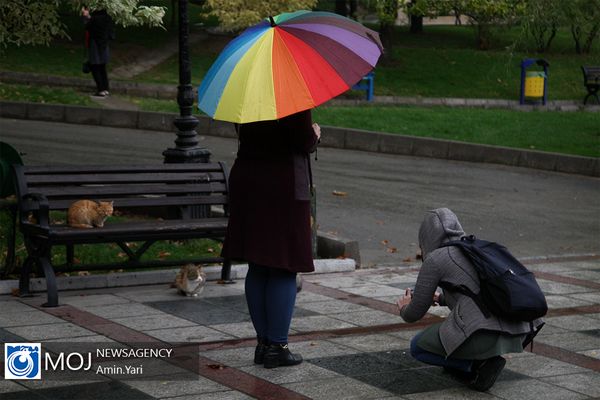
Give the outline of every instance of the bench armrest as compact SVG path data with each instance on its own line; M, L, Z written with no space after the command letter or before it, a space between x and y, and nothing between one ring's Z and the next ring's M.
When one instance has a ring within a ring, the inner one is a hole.
M49 203L47 198L45 195L38 193L28 193L21 197L21 201L28 201L29 203L27 209L32 212L37 221L36 225L46 230L49 230ZM31 225L31 222L27 221L26 215L22 213L20 222L23 224L27 224Z

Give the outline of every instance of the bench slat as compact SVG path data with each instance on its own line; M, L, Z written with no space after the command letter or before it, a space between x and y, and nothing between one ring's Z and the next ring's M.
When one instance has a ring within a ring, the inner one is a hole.
M166 240L176 236L182 235L187 237L199 235L196 237L225 235L228 219L226 218L202 218L204 219L186 220L159 220L132 222L108 222L101 228L92 228L88 229L74 228L64 225L55 225L51 226L50 235L51 240L56 241L65 241L74 240L79 243L94 242L112 242L123 237L144 239L156 235Z
M177 206L213 205L224 205L228 203L227 196L221 195L208 195L206 196L185 196L151 197L141 198L137 197L125 198L94 198L94 200L109 201L114 201L114 208L144 207ZM61 200L49 200L49 208L52 210L67 210L75 200L73 199L63 199Z
M54 175L30 175L26 177L28 186L32 186L38 184L97 184L120 183L164 183L203 182L223 180L223 173L217 173L178 172L168 173L159 173L119 174L86 174Z
M162 172L166 171L193 172L195 171L200 172L223 171L219 163L188 163L186 164L167 164L145 165L113 165L109 166L103 165L67 165L45 166L26 166L23 168L26 174L64 174L77 173L122 172L126 173L147 172Z
M148 194L152 195L167 194L187 194L209 192L226 193L227 189L224 183L215 182L209 183L201 183L158 185L154 184L140 185L129 185L125 184L117 185L93 186L39 186L33 187L31 191L45 194L49 199L56 198L78 198L101 197L131 195L143 195Z

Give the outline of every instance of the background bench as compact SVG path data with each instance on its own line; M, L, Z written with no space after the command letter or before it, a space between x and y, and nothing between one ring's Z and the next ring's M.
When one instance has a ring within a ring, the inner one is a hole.
M594 96L600 105L600 97L598 96L598 92L600 89L600 66L581 66L584 78L584 84L588 92L584 99L584 105L586 104L587 100L590 96Z
M53 307L58 305L58 295L54 271L103 270L181 265L188 263L222 263L222 279L230 280L230 262L219 257L199 258L183 260L141 260L142 256L154 242L162 240L178 240L202 238L222 239L226 232L228 212L228 171L223 163L204 164L162 164L142 166L14 166L20 227L28 255L22 266L20 282L20 296L29 296L29 277L34 266L43 271L46 279L48 301L45 306ZM65 222L58 224L50 221L49 212L54 210L66 211L73 202L83 199L114 202L114 211L138 213L158 212L167 219L137 220L113 222L110 216L102 228L70 228ZM109 264L90 264L82 265L74 263L74 245L115 242L127 256L128 260ZM53 266L51 256L52 246L66 246L66 264ZM137 241L144 242L135 252L126 243ZM223 211L218 215L212 215L211 206L223 206Z
M351 88L354 90L364 90L366 93L366 101L372 101L374 93L374 73L375 72L371 71L361 79L361 81L356 84Z

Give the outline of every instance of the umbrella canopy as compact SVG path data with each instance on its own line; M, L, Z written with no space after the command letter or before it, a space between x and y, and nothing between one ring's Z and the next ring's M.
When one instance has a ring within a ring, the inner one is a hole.
M271 17L248 29L227 45L205 76L199 88L199 108L215 119L240 123L277 119L317 106L349 89L374 67L383 51L378 33L354 21L339 15L327 12L298 11Z

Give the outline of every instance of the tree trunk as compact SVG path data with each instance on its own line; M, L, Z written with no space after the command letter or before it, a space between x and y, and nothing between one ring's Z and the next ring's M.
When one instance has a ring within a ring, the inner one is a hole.
M422 33L423 31L423 18L424 17L420 16L411 15L410 18L410 33Z
M346 17L348 16L347 1L343 0L336 0L335 3L335 13L343 16Z
M170 26L171 28L175 28L176 24L177 10L178 10L177 5L177 0L171 0L171 17Z
M480 50L488 50L490 47L490 39L489 34L490 36L489 28L487 25L483 24L478 24L477 27L477 45Z
M575 50L577 54L582 54L582 50L580 41L581 33L581 29L578 27L573 25L572 24L571 29L572 36L575 42Z
M389 61L393 59L393 41L394 25L390 24L380 25L380 37L384 48L384 52L382 56L383 60Z
M600 29L600 23L598 23L593 26L588 35L584 43L583 50L584 53L589 54L591 51L592 46L594 39L598 37L598 33Z

